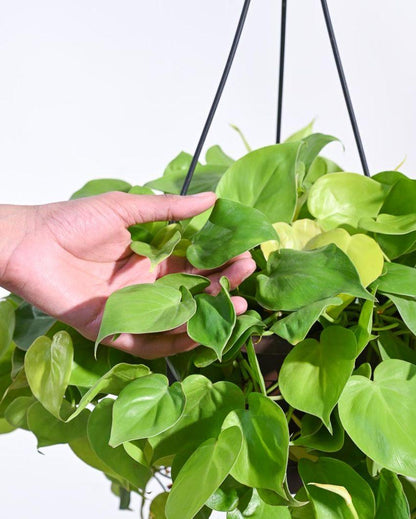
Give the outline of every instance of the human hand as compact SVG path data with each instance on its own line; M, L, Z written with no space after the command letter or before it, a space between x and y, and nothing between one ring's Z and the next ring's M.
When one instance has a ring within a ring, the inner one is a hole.
M3 248L1 283L7 289L19 295L46 313L72 326L89 339L96 340L107 298L115 291L126 286L141 283L150 283L169 273L182 272L205 275L212 281L207 291L216 294L219 290L219 280L222 275L229 279L231 288L235 288L255 270L255 264L249 253L242 254L215 271L198 271L183 258L171 256L150 272L150 259L135 254L130 250L131 237L127 228L133 224L154 221L182 220L197 215L212 206L216 200L214 192L182 197L174 195L136 195L117 192L112 192L96 196L40 206L8 206L14 217L0 218L0 222L7 220L13 222L15 242ZM190 349L197 345L186 335L186 325L167 333L138 335L122 334L114 341L107 339L104 343L145 358L152 358L166 356ZM237 314L246 311L246 301L240 297L232 297Z

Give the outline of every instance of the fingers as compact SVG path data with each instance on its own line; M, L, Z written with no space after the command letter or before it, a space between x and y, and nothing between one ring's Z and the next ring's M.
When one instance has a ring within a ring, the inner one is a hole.
M139 195L115 192L103 196L111 197L111 202L112 208L118 212L125 222L126 226L153 221L160 221L183 220L197 215L210 208L216 202L216 195L212 192L201 193L194 195L185 196L173 195Z

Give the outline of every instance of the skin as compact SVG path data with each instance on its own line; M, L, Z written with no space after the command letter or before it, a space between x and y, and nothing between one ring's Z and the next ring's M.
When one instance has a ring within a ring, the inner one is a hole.
M129 248L131 238L127 228L133 224L155 221L182 220L197 215L213 205L216 198L214 192L184 197L173 195L136 195L117 192L112 192L96 196L38 206L0 206L0 285L23 298L48 314L70 325L92 341L96 339L104 310L105 302L112 292L126 286L141 283L150 283L169 273L182 272L205 275L212 281L207 291L213 294L219 293L219 280L222 275L229 279L231 288L235 288L255 270L255 264L249 253L242 254L215 271L201 271L194 268L183 258L171 256L151 272L149 259L135 254ZM187 336L185 326L163 334L150 334L142 335L122 334L114 341L107 339L103 343L144 358L155 358L170 355L191 349L197 345ZM237 314L243 313L248 305L242 297L232 297Z

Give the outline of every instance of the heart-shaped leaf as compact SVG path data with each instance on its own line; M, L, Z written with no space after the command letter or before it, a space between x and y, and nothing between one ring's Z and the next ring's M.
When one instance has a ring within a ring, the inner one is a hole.
M414 432L416 425L416 407L415 403L416 385L416 366L402 360L390 359L379 363L374 372L374 382L362 376L352 376L345 387L339 402L340 418L345 429L356 445L368 456L380 465L397 473L416 478L416 439Z
M239 427L232 427L222 431L217 440L213 438L200 445L185 463L174 481L172 488L167 501L165 513L167 519L192 519L212 494L221 484L230 472L241 449L242 439Z
M27 352L25 357L24 364L26 376L30 387L34 395L48 411L56 417L60 419L60 409L63 398L70 379L73 357L73 347L70 335L66 331L62 331L55 334L52 339L45 336L39 337L31 346Z
M248 398L249 409L232 411L224 421L223 429L234 426L241 430L243 439L242 448L231 471L231 475L242 484L253 487L269 489L285 496L282 486L285 478L288 457L289 435L286 418L282 409L268 398L258 393L251 393Z
M330 415L338 400L353 370L357 349L356 339L353 332L340 326L330 326L322 331L320 341L313 339L307 339L295 346L289 353L283 363L279 376L279 387L283 396L287 402L295 408L306 412L322 419L328 429L331 430Z
M184 411L185 397L180 383L175 383L170 386L167 378L160 374L151 374L130 382L121 392L114 404L113 415L113 423L111 432L110 445L115 447L124 442L144 438L155 436L172 427L179 419Z
M187 250L187 257L191 264L200 269L211 269L219 267L232 258L268 240L278 239L276 232L265 216L260 211L231 200L218 199L207 222L203 228L193 236L192 244Z
M227 278L221 278L220 283L221 287L221 291L216 297L209 294L202 294L195 296L197 306L197 310L188 323L187 330L188 334L194 341L215 351L218 359L221 360L222 353L232 333L236 320L236 313L229 294L229 284Z
M296 163L300 142L272 145L249 153L237 161L226 171L218 185L216 191L219 197L234 201L257 209L267 216L270 222L291 222L296 208L297 195L296 184Z
M217 437L221 429L222 424L226 416L233 410L244 409L244 396L242 390L236 385L227 381L221 381L214 383L204 376L195 374L185 378L182 385L186 400L184 412L180 419L173 427L163 433L148 439L153 448L155 461L178 452L185 447L194 448L211 437Z
M120 333L131 333L136 334L151 333L169 330L177 327L189 320L196 310L196 303L188 290L183 287L179 290L165 285L161 285L155 284L141 284L125 287L111 294L106 303L102 321L96 342L97 346L101 340L108 336Z
M270 310L278 310L293 311L322 300L342 294L346 294L367 299L373 298L362 286L356 269L346 254L333 244L329 244L325 247L311 251L298 251L287 249L272 254L269 259L266 272L257 276L258 287L256 297L259 303Z
M154 270L155 267L171 255L175 247L181 239L181 226L178 224L171 224L160 229L149 244L143 241L133 241L130 247L135 253L149 258L151 263L151 270Z

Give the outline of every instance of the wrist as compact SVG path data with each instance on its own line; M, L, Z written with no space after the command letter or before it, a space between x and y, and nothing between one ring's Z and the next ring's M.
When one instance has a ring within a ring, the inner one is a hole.
M18 249L28 232L30 206L8 205L0 205L0 285L8 289L12 283L14 278L13 271L13 259Z

